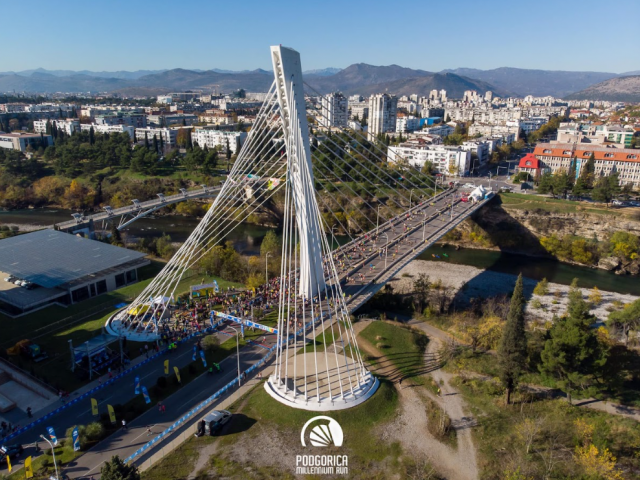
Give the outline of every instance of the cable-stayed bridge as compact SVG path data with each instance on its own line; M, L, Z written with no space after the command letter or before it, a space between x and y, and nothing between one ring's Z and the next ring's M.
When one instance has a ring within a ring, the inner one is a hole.
M347 128L324 127L332 124L327 112L305 96L299 53L278 45L271 49L275 80L226 181L199 225L170 261L132 304L109 319L107 327L115 334L137 339L155 339L169 325L176 322L175 294L182 276L243 221L266 204L278 205L282 213L282 245L280 273L264 289L276 295L278 316L275 370L264 387L275 399L293 407L314 410L347 409L364 401L375 392L379 382L364 367L349 315L365 302L404 265L487 202L482 191L463 197L457 188L438 186L434 177L415 168L409 159L396 157L392 166L387 162L385 145ZM349 235L350 242L335 250L329 239L336 229ZM323 339L319 348L316 341L318 334Z

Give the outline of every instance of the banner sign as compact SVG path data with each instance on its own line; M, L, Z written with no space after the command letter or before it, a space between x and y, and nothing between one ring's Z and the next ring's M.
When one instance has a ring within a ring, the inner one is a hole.
M169 374L169 361L168 359L164 361L164 374L167 375Z
M55 447L58 443L58 441L54 431L53 427L47 427L47 431L50 437L52 443Z
M221 318L229 320L240 324L244 321L241 318L228 314L222 312L214 311L215 316Z
M140 393L140 389L141 385L140 382L140 378L141 377L137 376L135 378L134 384L135 382L135 395L141 394Z
M148 394L148 392L145 386L142 386L142 391L145 401L146 404L150 404L151 402L151 400Z
M251 327L260 329L261 330L269 332L269 333L278 334L278 330L275 328L270 327L254 322L245 319L244 323L247 327Z
M95 398L91 398L91 407L92 415L94 416L98 416L99 413L98 408L98 403L96 399Z
M197 345L194 345L193 348L192 361L195 361L197 357Z
M107 405L110 421L112 424L116 424L116 418L114 410L112 406L111 405Z
M192 286L190 288L191 296L206 296L212 293L216 293L220 290L217 283L215 280L211 283Z
M25 475L26 478L33 478L32 457L30 456L25 459L24 463Z
M181 383L181 380L179 368L176 366L174 366L174 370L178 383Z
M80 446L79 435L78 427L76 426L73 431L72 433L73 445L74 451L78 451L80 450Z
M203 364L205 368L207 367L207 363L206 362L204 350L200 350L200 356L202 360Z

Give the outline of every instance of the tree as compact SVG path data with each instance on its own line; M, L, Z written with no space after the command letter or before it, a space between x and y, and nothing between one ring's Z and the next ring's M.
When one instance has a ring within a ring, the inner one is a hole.
M415 281L413 286L414 298L417 304L417 308L418 312L422 312L427 303L430 289L430 284L428 275L421 273Z
M510 404L512 392L517 385L520 376L525 368L526 363L527 347L525 328L524 308L526 301L524 296L522 274L520 274L517 279L511 301L507 319L500 342L498 350L499 374L502 383L506 390L506 403Z
M91 126L89 130L89 137L90 145L94 145L95 143L95 134L93 126Z
M548 280L544 277L536 286L532 292L536 295L542 296L547 294L549 289L548 284Z
M569 302L565 315L560 318L555 317L541 356L541 362L539 368L543 376L554 379L560 389L567 394L567 399L571 404L573 391L580 388L585 395L592 395L596 393L593 379L598 377L607 360L608 354L608 348L599 342L596 331L591 327L596 318L589 313L589 306L582 296L582 292L577 286L577 279L575 279L569 291Z
M273 230L269 230L265 236L261 244L260 248L260 252L262 256L266 256L267 252L272 257L280 255L282 247L281 244L281 240L277 236Z
M111 228L111 232L110 243L114 245L120 246L124 246L123 245L121 234L116 225L115 221L112 221Z
M128 464L124 462L117 456L112 457L110 461L104 463L101 469L101 480L140 480L140 474L137 467L133 464Z
M619 177L617 172L615 172L606 177L600 177L595 184L592 194L593 199L600 202L610 203L616 195L620 193Z
M590 303L595 306L599 305L602 301L602 295L600 291L597 287L598 286L594 286L590 293L588 298Z
M571 174L564 171L560 171L553 175L553 193L561 195L566 198L567 194L572 188L574 183L575 175L573 177Z
M638 331L640 328L640 299L626 305L621 311L615 311L610 313L607 321L607 325L621 330L625 339L625 345L628 345L630 333L632 331Z
M205 351L212 352L216 351L220 345L220 342L218 336L214 334L215 335L208 335L203 338L202 342L202 346Z
M206 152L204 160L202 166L202 170L204 174L211 175L217 166L218 162L218 153L216 149Z
M545 194L549 193L554 194L554 185L553 176L550 172L546 172L541 175L539 182L537 191L541 194Z

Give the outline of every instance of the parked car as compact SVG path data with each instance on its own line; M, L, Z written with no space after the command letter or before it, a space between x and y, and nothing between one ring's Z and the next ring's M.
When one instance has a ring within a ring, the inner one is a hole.
M13 445L3 445L0 449L0 464L5 463L6 465L6 457L12 458L16 458L20 456L24 450L22 444L15 444Z
M18 279L13 282L15 284L13 285L21 286L22 280Z
M218 431L231 419L232 413L225 410L214 410L205 416L197 425L196 437L206 435L213 436Z
M13 275L8 275L10 276L4 278L5 283L6 282L13 283L15 281L15 277L11 276Z

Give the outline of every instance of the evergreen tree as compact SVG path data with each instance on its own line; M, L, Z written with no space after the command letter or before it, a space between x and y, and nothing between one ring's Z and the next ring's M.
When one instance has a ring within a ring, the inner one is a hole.
M95 141L95 134L93 126L91 126L89 130L89 135L90 145L94 145Z
M111 232L110 243L114 245L120 246L123 245L121 234L117 227L115 222L111 222Z
M134 465L130 465L124 462L117 456L112 457L110 461L104 463L101 469L101 480L140 480L140 475L136 466Z
M158 140L156 134L154 134L153 139L153 151L157 153L159 151L158 149L159 145L158 144Z
M542 353L539 368L543 376L554 379L559 388L567 394L568 402L572 401L572 394L578 387L586 395L593 395L597 392L593 380L599 377L606 363L608 355L608 348L599 342L596 332L592 327L595 317L589 313L589 305L583 298L576 279L572 284L569 294L569 303L565 315L560 318L555 317Z
M554 194L554 187L553 176L550 172L546 172L541 175L538 186L538 193L543 194L549 193Z
M527 343L525 329L525 321L524 308L526 303L523 290L523 285L522 274L520 274L517 279L511 300L510 307L498 350L498 355L500 378L506 390L506 403L510 405L511 395L518 383L519 378L526 366L527 350Z
M149 145L148 134L145 130L144 145L144 146L148 151L149 149Z
M595 184L592 194L593 199L600 202L609 203L620 193L619 176L618 172L615 172L606 177L600 177Z

